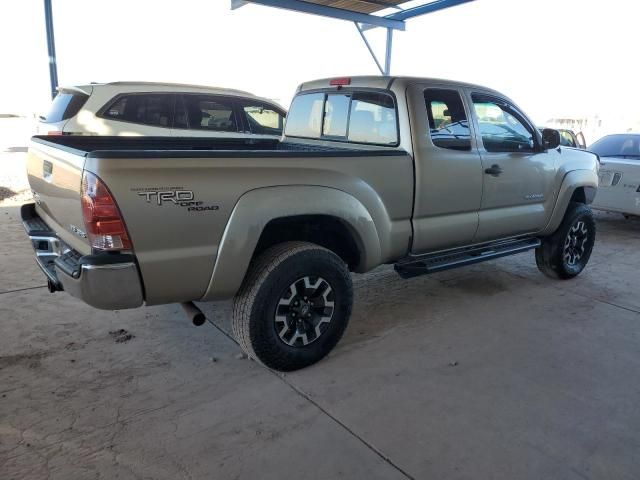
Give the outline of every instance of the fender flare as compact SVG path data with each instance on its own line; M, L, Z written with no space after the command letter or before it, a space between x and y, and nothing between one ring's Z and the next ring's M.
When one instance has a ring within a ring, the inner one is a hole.
M546 227L539 233L543 236L549 235L555 232L560 225L568 207L574 192L579 188L584 187L590 190L598 188L598 175L592 170L581 169L568 172L563 179L559 191L553 211ZM588 200L593 200L593 196L586 200L590 203L592 202Z
M233 297L240 288L261 235L265 227L270 221L280 218L301 215L322 215L335 217L343 222L351 232L360 251L360 261L357 271L366 271L373 268L379 264L382 256L380 239L376 225L370 213L361 202L351 195L343 191L329 187L315 186L280 186L255 189L244 194L237 202L230 216L221 239L217 256L210 281L201 301L221 300Z

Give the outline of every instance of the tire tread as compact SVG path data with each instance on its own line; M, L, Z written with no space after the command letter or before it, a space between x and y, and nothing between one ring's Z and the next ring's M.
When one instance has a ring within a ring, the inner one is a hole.
M270 352L269 365L262 361L260 353L267 350L268 345L263 344L267 340L251 338L251 319L257 313L253 310L261 307L256 304L256 298L274 270L285 261L291 257L307 251L317 251L327 256L326 260L333 263L346 277L350 286L351 279L344 263L339 257L329 250L316 244L299 241L290 241L278 244L269 248L253 260L246 275L241 287L233 301L232 316L232 332L241 347L248 356L269 368L286 371L301 367L292 364L289 356L285 354L274 357L272 348ZM334 344L338 341L347 326L345 322ZM350 301L353 292L348 291Z

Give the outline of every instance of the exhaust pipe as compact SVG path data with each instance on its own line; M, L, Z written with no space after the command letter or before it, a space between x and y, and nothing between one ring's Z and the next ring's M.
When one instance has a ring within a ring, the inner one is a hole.
M47 286L48 290L50 293L54 293L58 291L62 291L62 288L61 288L55 283L51 280L49 279L47 279Z
M184 309L185 313L195 326L200 326L204 324L206 320L205 314L192 302L184 302L179 305Z

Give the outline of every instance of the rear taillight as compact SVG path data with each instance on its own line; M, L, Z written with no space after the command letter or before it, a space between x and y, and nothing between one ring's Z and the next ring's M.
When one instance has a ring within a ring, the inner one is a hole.
M89 172L84 171L82 181L81 195L82 211L86 230L92 249L105 251L124 250L131 250L132 246L123 220L119 210L110 192L98 177Z

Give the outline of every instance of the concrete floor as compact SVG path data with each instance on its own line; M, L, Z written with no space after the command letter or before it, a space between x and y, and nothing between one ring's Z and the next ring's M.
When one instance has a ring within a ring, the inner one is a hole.
M243 358L229 334L229 303L202 304L212 322L193 328L174 305L115 312L96 311L63 294L48 294L19 221L18 207L0 208L0 479L312 479L638 479L640 470L640 222L599 214L599 237L590 266L577 280L566 282L551 281L537 272L532 253L407 281L399 279L389 267L355 278L356 306L346 335L330 357L315 366L289 375L277 375ZM115 333L122 328L134 336L130 340Z

